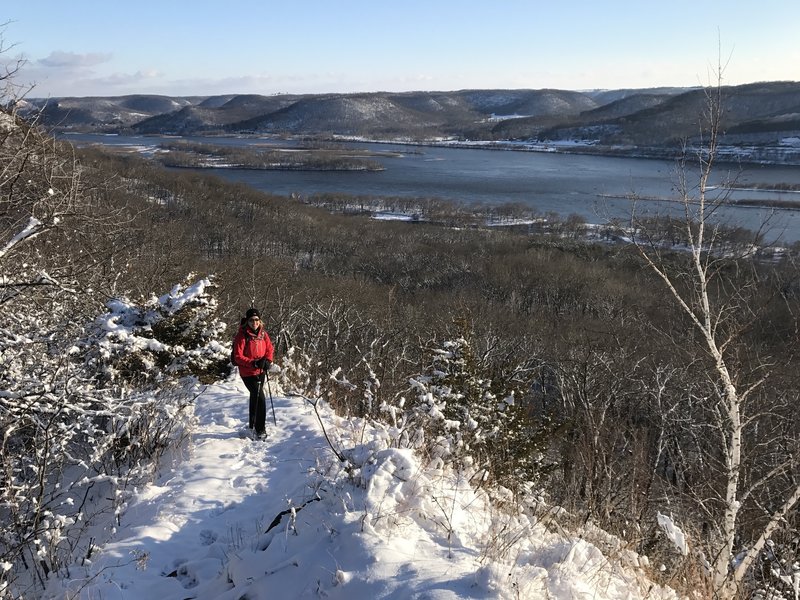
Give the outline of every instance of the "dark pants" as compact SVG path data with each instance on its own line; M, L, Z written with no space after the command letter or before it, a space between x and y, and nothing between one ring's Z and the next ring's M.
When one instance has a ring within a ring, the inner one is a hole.
M242 377L244 383L250 394L249 401L249 416L248 427L255 430L257 434L262 434L265 432L266 412L266 401L264 391L264 385L265 375L263 372L261 375Z

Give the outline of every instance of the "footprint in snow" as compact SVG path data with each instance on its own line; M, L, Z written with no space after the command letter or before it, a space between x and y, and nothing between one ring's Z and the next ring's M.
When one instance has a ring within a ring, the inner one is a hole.
M201 531L199 535L202 545L208 546L216 542L218 538L218 534L211 530L206 529Z
M235 505L231 503L232 504L219 505L210 511L209 514L212 517L216 517L234 508Z

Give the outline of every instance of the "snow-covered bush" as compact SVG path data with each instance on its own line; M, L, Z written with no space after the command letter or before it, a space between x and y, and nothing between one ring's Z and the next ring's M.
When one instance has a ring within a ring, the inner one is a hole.
M388 360L408 360L404 357L386 357L381 355L382 345L377 339L361 351L361 361L347 369L335 367L331 360L321 361L296 348L291 348L284 354L278 379L283 390L303 395L315 401L324 400L341 415L365 419L384 431L387 447L412 448L421 451L435 468L447 469L452 468L464 473L472 485L507 489L517 494L535 487L550 470L546 455L554 428L546 410L533 411L531 401L534 390L533 382L521 373L532 373L531 369L518 369L509 364L503 369L476 358L467 323L459 323L463 335L432 349L419 348L409 352L428 357L428 367L409 379L411 387L400 393L386 391L379 375ZM356 460L346 457L353 464L369 463L369 458ZM327 376L321 375L327 366Z
M276 363L281 368L277 375L271 377L280 389L286 392L311 397L320 397L320 380L313 377L312 372L316 369L312 366L313 360L309 355L294 347L290 347L281 355L276 355Z
M95 542L85 533L100 524L112 525L111 516L124 512L128 489L152 475L164 453L182 442L192 421L190 408L195 388L191 383L225 374L228 350L218 339L225 327L215 317L216 302L211 293L214 287L207 279L188 286L178 285L169 293L139 305L118 299L108 302L108 311L81 329L71 319L75 302L51 304L48 311L20 306L0 318L0 489L0 520L4 525L0 541L1 586L25 596L50 576L82 558L89 561Z
M454 466L465 471L476 486L486 482L519 492L538 481L547 471L544 456L550 437L550 422L542 414L534 418L529 409L530 383L518 378L492 378L489 367L476 359L471 342L462 337L444 343L441 348L432 349L430 368L410 381L415 395L406 410L403 435L411 446L422 449L432 461Z
M220 340L226 325L216 318L217 302L211 293L215 287L210 279L202 279L190 285L176 285L169 293L138 305L126 299L116 299L108 303L108 312L98 317L88 342L90 349L87 358L92 369L110 382L153 383L191 374L204 383L214 382L229 373L229 349Z

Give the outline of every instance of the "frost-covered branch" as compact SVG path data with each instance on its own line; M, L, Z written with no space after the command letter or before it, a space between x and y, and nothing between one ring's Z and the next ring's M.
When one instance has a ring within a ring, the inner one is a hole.
M0 249L0 260L1 260L18 244L29 238L31 239L43 231L43 223L31 215L26 226L10 240L6 244L3 248Z

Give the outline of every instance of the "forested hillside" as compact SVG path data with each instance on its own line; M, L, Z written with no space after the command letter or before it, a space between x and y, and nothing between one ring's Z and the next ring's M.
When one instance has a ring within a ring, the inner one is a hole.
M797 360L800 289L797 266L790 258L766 263L751 255L750 248L698 223L636 222L632 230L609 224L609 235L633 240L633 244L591 244L556 227L543 232L480 226L464 207L436 203L437 218L413 223L377 221L363 215L341 214L192 173L170 171L139 157L107 155L96 149L78 152L4 109L0 124L0 419L3 433L0 561L5 591L22 580L41 581L92 550L79 535L88 519L80 499L101 494L112 514L124 511L126 488L147 477L162 454L182 441L182 413L190 403L187 381L211 381L227 373L227 341L245 308L259 305L279 356L291 356L304 376L293 383L329 403L339 413L381 422L389 418L386 407L428 415L415 388L435 383L445 421L431 421L425 452L436 456L436 439L449 438L460 451L446 458L453 467L480 465L476 485L503 488L519 503L533 494L564 513L564 523L590 521L625 540L636 551L665 563L651 577L682 590L733 596L742 590L790 598L797 584L800 422L796 405L800 384ZM676 554L658 528L657 513L668 512L689 536L691 552ZM696 207L695 186L686 185L687 206ZM475 424L461 429L448 428L451 422ZM122 323L137 333L122 336ZM438 368L444 352L452 362Z
M607 90L581 92L565 90L469 90L430 92L285 95L240 95L209 97L126 96L122 97L26 99L19 109L37 113L43 125L60 131L172 135L256 135L299 136L325 140L342 136L424 143L473 143L542 146L563 151L634 156L675 157L686 142L697 147L705 139L703 115L711 86L700 88L670 88ZM725 87L719 143L731 147L728 158L752 162L798 164L800 82L764 82Z

